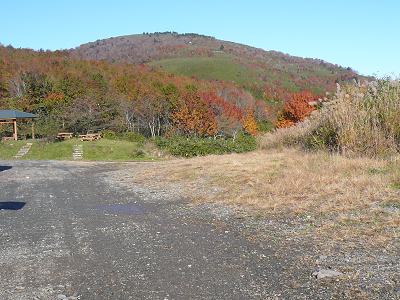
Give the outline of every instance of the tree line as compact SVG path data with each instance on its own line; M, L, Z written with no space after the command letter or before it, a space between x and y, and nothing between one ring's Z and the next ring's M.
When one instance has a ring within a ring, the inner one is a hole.
M256 134L261 124L269 119L267 106L264 101L255 99L251 94L232 83L212 82L172 75L143 65L112 64L102 61L90 61L74 59L66 51L40 52L27 49L15 49L11 47L0 47L0 109L17 109L38 114L37 126L38 136L51 136L62 130L82 133L88 130L101 130L108 129L118 132L133 131L150 137L178 135L200 137L235 137L240 132L252 135Z

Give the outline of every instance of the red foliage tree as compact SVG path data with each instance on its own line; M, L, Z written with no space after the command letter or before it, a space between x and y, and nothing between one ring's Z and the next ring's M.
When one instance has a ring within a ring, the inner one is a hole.
M172 122L177 129L177 130L186 135L209 136L215 135L218 131L218 125L216 121L215 116L211 109L207 105L200 97L197 92L193 91L188 91L181 96L184 101L181 105L172 115Z
M296 123L302 121L311 114L311 112L315 110L315 107L309 104L311 102L317 99L318 97L314 95L309 91L303 91L298 93L293 94L290 99L285 105L283 110L278 118L277 127L287 127L291 126Z

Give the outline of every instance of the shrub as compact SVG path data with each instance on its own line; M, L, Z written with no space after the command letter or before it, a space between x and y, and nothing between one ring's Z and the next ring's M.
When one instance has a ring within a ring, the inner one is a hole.
M139 145L143 145L145 143L146 139L144 136L139 133L133 132L117 133L111 130L103 130L102 133L103 138L111 140L126 140L126 141L138 143Z
M106 139L112 140L116 140L117 139L117 135L116 132L115 132L111 130L103 130L102 133L102 137Z
M127 132L123 134L123 138L126 140L131 142L135 142L142 145L146 140L146 139L142 134L135 132Z
M189 138L176 136L168 139L164 138L158 138L155 140L158 147L167 151L175 156L189 157L209 155L210 154L221 154L234 152L239 153L255 150L257 145L255 138L252 136L243 134L239 134L236 139L230 138L231 139L217 138L205 138L191 137Z
M267 120L259 122L258 123L258 127L260 132L269 132L273 130L274 128L274 124L271 122Z
M254 151L257 147L257 143L256 139L252 136L245 134L242 133L237 136L235 140L233 139L228 139L229 147L227 152L243 153L244 152Z
M139 156L139 158L144 157L146 156L146 152L142 149L135 149L132 154L133 159L134 158L138 158Z

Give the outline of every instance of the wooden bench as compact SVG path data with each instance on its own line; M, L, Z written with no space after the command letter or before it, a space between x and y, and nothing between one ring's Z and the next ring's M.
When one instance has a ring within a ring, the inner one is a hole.
M101 139L101 134L99 133L91 133L89 134L79 135L80 140L83 141L93 141Z
M65 132L61 132L60 134L59 132L56 138L59 140L64 140L71 139L73 137L73 133Z

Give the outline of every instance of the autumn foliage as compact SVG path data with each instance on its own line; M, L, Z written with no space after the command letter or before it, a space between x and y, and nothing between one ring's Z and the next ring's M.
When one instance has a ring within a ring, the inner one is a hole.
M243 120L243 126L246 132L254 136L258 133L258 127L257 122L252 112L250 111L249 111Z
M203 102L201 98L194 92L188 92L183 96L183 100L182 106L177 111L173 112L172 117L172 121L176 128L176 130L185 135L192 136L212 136L218 133L218 125L216 121L215 116L206 102Z
M291 97L290 100L285 103L283 110L278 117L278 120L276 125L278 128L282 128L289 127L295 124L295 123L303 121L307 117L315 110L314 106L310 105L310 102L314 101L318 98L309 91L303 91L298 93L294 93Z
M173 75L144 65L113 64L103 61L93 61L79 60L62 51L46 52L0 46L0 109L14 108L38 114L37 131L38 135L51 135L61 131L68 131L80 133L90 130L112 130L118 132L130 131L153 137L164 136L168 134L198 137L234 137L242 131L253 135L257 134L257 123L265 121L267 117L264 101L256 99L249 93L233 83L199 80L187 77Z

